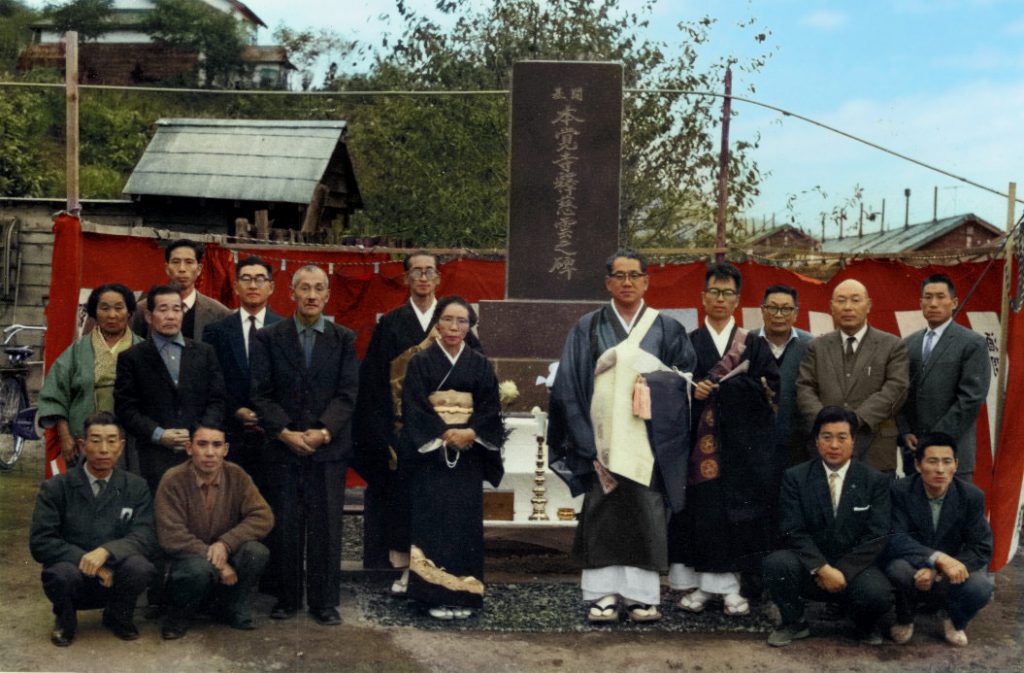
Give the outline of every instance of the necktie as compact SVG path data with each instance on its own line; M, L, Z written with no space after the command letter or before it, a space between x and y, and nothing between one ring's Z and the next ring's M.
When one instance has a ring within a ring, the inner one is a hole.
M251 352L251 350L256 331L257 331L256 322L256 316L248 316L249 324L247 340L247 358Z
M106 484L106 480L102 479L99 479L94 482L95 488L95 495L98 496L102 494L105 488Z
M854 345L856 341L856 338L852 336L847 337L845 353L845 358L851 360L855 357Z
M839 500L839 476L837 472L829 471L828 482L832 505L834 514L836 512Z
M926 362L929 358L934 345L934 338L936 334L933 330L929 330L926 334L923 349L922 360Z

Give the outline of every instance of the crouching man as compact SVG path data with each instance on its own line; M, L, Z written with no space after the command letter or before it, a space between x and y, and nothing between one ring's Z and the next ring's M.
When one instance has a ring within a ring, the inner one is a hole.
M915 452L917 473L895 482L892 487L893 522L894 534L889 545L886 572L895 589L896 622L889 632L896 643L906 643L912 638L915 606L925 601L945 610L946 617L943 621L945 640L954 646L967 646L965 628L971 620L990 600L994 587L993 577L986 571L993 552L993 535L985 516L984 494L979 488L955 476L958 467L956 441L942 432L919 437Z
M155 568L149 559L157 549L150 492L144 480L115 466L125 447L123 430L111 413L99 412L84 420L83 437L77 440L79 452L86 459L80 465L43 483L38 494L31 525L29 545L32 557L43 565L42 580L44 591L53 605L56 623L50 639L55 646L71 645L77 630L77 610L104 608L102 623L119 638L131 641L140 635L132 620L137 597L148 585L155 573Z
M781 613L782 623L769 637L768 644L779 647L811 634L804 618L804 598L838 603L846 606L862 642L873 645L882 643L876 622L893 606L892 590L881 568L875 565L885 551L890 527L889 479L860 460L852 460L857 417L851 410L829 405L818 412L812 431L819 457L785 471L780 498L781 533L787 548L772 553L764 562L764 581L768 594Z
M168 470L162 479L155 500L157 531L160 545L171 558L166 594L170 603L161 631L163 639L176 639L185 635L196 610L206 604L233 628L247 630L255 629L251 609L251 596L269 558L268 549L258 541L269 533L275 522L270 508L246 472L236 464L224 461L229 447L222 429L199 426L185 446L190 461Z

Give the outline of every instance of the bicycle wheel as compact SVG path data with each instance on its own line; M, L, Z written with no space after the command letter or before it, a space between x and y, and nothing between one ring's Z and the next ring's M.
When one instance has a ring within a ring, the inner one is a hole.
M9 433L12 424L18 413L23 407L25 399L21 379L15 377L3 378L0 384L0 432Z
M11 468L17 461L20 457L24 444L24 439L20 437L16 437L8 432L0 433L0 471L7 470Z

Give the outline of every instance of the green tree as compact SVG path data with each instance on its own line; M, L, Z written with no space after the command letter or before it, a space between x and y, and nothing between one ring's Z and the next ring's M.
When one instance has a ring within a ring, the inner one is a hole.
M521 60L571 60L623 62L625 89L662 89L666 93L629 93L624 100L624 133L621 218L625 238L637 246L678 245L693 239L692 219L684 213L705 212L714 205L718 167L717 125L721 100L670 91L719 91L727 63L754 73L764 65L767 55L740 64L723 57L705 64L698 54L709 45L714 19L706 18L678 23L680 47L645 38L656 0L643 0L637 9L621 9L618 0L495 0L490 3L452 0L436 3L444 23L412 12L402 0L397 0L393 33L385 36L368 73L335 80L338 89L491 90L509 88L512 64ZM431 244L484 246L503 245L507 218L508 104L504 96L388 97L353 111L351 144L368 209L353 219L359 234L373 233ZM760 173L749 155L758 140L733 141L729 169L730 213L739 212L756 194ZM755 31L753 19L743 26L756 42L765 42L768 33Z
M30 26L38 17L37 13L32 10L18 0L0 0L0 73L10 74L15 71L18 56L23 49L31 43L32 37Z
M4 89L0 91L0 195L11 196L46 196L47 186L55 180L55 171L48 164L48 157L55 155L62 158L60 146L52 140L53 112L58 98L44 92Z
M299 71L301 78L301 90L306 91L313 86L313 78L318 66L329 60L334 70L328 68L328 72L337 73L337 63L351 54L357 47L357 43L346 39L328 28L295 30L282 23L275 30L273 36L275 43L285 48L289 60ZM329 77L333 79L333 74Z
M155 0L153 9L149 11L143 25L146 32L164 45L183 51L199 53L200 67L205 73L202 83L208 86L230 86L234 78L243 75L247 68L243 58L243 53L246 42L244 29L239 22L230 16L211 7L200 0ZM197 81L200 75L196 71Z
M80 41L96 40L110 29L109 20L113 10L113 0L71 0L63 4L57 4L53 3L45 5L43 12L45 17L52 21L54 29L61 34L70 31L77 31Z

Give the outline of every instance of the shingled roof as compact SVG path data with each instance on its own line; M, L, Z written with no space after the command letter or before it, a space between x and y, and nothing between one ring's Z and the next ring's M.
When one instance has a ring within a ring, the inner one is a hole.
M866 233L862 237L855 234L847 235L842 238L828 239L821 242L821 251L829 253L894 253L918 250L934 240L965 224L975 224L990 230L998 235L1002 233L991 224L971 213L966 213L941 219L912 224L906 227L898 226L887 231Z

